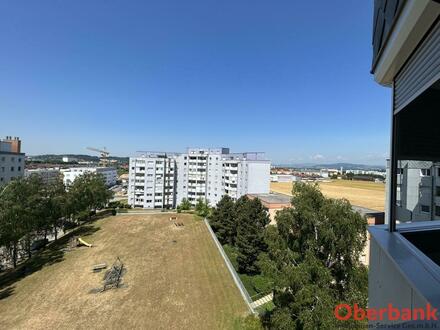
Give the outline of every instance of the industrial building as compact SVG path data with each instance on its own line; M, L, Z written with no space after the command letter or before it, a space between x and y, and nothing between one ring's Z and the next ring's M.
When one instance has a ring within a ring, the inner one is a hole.
M24 175L25 177L29 177L33 175L37 175L38 176L42 179L43 183L49 184L54 183L61 177L61 173L59 169L60 168L39 168L35 169L25 169Z
M227 194L234 199L238 198L249 193L268 193L270 181L270 161L266 160L263 153L230 153L228 148L189 148L186 153L158 153L146 152L139 157L130 157L130 169L128 195L129 204L134 207L153 208L174 208L181 203L184 198L188 199L194 206L200 197L207 201L211 206L215 206L223 195Z
M8 137L0 140L0 186L6 184L12 180L18 178L23 177L24 173L25 163L25 154L21 152L21 140L17 137L6 136Z
M390 160L387 181L386 225L369 226L371 241L369 270L368 301L369 308L382 309L390 304L401 310L425 308L428 304L436 309L440 308L440 248L438 244L440 237L440 226L437 205L440 205L438 173L438 164L440 164L440 137L438 126L440 119L439 105L440 101L440 0L375 0L374 5L373 46L373 63L371 71L377 83L392 88L392 98L390 113L392 119ZM431 324L413 319L411 325L386 314L381 323L382 327L408 328L440 327L438 321ZM374 326L378 323L372 320L370 326Z
M63 181L66 187L72 184L75 180L77 178L85 173L96 173L102 175L105 181L105 183L108 187L115 186L117 179L117 172L115 168L107 167L74 167L67 169L62 169L61 172L63 175Z

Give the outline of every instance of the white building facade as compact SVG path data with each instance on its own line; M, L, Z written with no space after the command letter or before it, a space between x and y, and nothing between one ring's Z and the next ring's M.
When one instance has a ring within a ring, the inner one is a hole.
M139 157L134 157L130 158L129 168L128 203L134 207L151 208L175 208L176 166L176 161L175 156L164 153L147 153Z
M4 185L17 178L24 177L25 159L25 154L21 152L21 141L16 137L13 138L8 136L4 139L0 140L0 186Z
M247 153L231 154L227 148L189 148L185 154L147 153L139 157L130 158L130 170L128 196L129 204L134 207L153 208L175 208L186 197L194 206L199 198L204 199L212 206L216 205L225 193L235 199L250 193L268 193L270 181L270 161L264 159L264 153Z
M49 184L54 183L61 177L61 173L59 169L57 168L39 168L37 169L25 169L24 175L25 177L29 177L33 175L37 175L42 179L43 183Z
M408 160L398 162L398 171L396 175L396 219L399 223L423 221L440 220L440 163L430 161ZM386 199L386 203L388 206L390 189L387 182ZM389 173L389 167L387 167L387 173Z
M70 185L74 182L76 178L86 173L96 173L102 175L105 181L105 183L108 187L115 186L117 179L117 172L115 168L105 167L74 167L67 169L61 170L63 177L63 181L66 186Z

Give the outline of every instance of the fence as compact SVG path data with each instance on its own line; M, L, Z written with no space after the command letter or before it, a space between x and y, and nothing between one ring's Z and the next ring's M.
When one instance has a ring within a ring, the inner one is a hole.
M251 313L256 314L255 310L252 306L253 301L248 293L241 280L224 250L222 246L218 240L209 223L205 217L204 221L221 255L222 256L229 271L232 276L235 283L239 290L249 309Z

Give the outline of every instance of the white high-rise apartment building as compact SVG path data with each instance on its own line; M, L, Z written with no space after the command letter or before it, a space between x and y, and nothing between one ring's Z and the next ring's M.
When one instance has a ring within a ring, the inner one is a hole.
M175 156L164 153L147 153L139 157L130 158L129 170L128 203L134 207L151 208L175 208L176 166L176 161Z
M189 148L185 154L147 153L139 157L130 158L129 195L129 204L135 207L152 208L173 208L180 204L185 197L194 205L201 198L208 201L211 206L215 206L219 202L223 195L227 194L235 199L247 194L268 193L270 180L270 161L266 160L262 153L245 153L231 154L227 148ZM145 168L151 169L145 173Z

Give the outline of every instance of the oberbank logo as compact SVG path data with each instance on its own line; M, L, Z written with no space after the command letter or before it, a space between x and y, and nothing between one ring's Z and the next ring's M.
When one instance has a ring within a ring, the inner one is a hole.
M363 309L357 303L352 306L345 304L340 304L335 307L334 311L334 315L338 320L345 321L352 319L359 321L365 320L372 321L379 321L383 320L396 321L412 321L416 320L423 321L438 321L438 309L433 307L428 303L425 308L402 308L400 309L395 307L390 303L384 308L372 308L374 307Z

